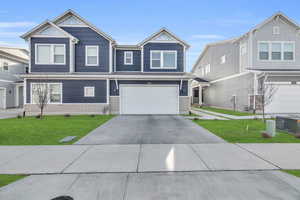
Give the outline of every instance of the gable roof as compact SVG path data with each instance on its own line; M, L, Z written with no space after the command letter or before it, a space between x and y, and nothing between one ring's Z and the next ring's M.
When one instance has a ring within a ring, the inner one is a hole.
M174 34L167 29L167 28L164 27L162 28L158 31L154 33L148 37L138 44L138 45L143 46L144 44L158 36L159 34L164 33L168 34L169 35L178 41L188 49L190 46L190 45L186 43L186 42L182 40Z
M27 50L23 48L14 47L10 47L0 46L0 54L6 57L17 60L24 63L28 63L29 58L29 54L28 50Z
M21 38L25 39L26 41L30 36L31 35L39 31L48 26L51 26L55 28L68 37L69 37L76 40L76 41L80 41L77 38L65 31L61 28L56 25L52 22L48 20L47 20L42 23L38 25L26 33L21 36Z
M250 29L249 31L242 35L238 37L233 38L228 40L218 41L220 42L215 42L207 44L198 58L192 69L192 71L193 73L196 69L196 67L202 58L209 47L215 45L223 44L232 42L232 43L236 42L240 40L246 36L250 33L262 27L277 17L282 17L288 22L292 25L296 27L298 29L300 29L300 25L296 22L290 18L282 12L278 11L280 12L277 12L265 20L261 23Z
M69 15L72 15L76 17L86 24L86 25L99 34L110 41L114 43L116 43L114 39L110 36L102 31L92 24L83 18L78 14L74 11L70 9L68 10L59 16L55 18L52 22L55 24L57 23L64 18Z

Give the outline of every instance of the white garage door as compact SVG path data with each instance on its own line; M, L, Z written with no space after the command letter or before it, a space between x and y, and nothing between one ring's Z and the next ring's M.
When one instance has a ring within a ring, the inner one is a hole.
M120 106L121 114L179 114L179 90L177 85L120 85Z
M0 87L0 109L5 109L5 89L1 89Z
M275 85L276 91L274 95L273 99L270 104L266 106L266 112L269 113L300 113L300 85Z

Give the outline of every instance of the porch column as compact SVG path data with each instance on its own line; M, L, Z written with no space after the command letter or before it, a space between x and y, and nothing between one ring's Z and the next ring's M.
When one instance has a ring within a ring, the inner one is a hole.
M203 86L199 85L198 90L199 94L198 95L198 104L201 105L202 105L203 101L202 103L202 87Z

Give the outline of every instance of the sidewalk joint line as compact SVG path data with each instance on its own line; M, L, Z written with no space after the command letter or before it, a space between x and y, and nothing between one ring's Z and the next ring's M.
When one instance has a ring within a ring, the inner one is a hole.
M207 168L210 172L212 170L208 165L202 158L198 153L193 147L192 144L188 144L189 148L191 148L191 149L196 155L203 163Z

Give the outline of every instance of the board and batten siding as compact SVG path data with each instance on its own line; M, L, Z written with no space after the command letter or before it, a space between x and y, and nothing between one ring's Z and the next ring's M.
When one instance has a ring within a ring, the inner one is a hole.
M69 63L70 57L69 42L69 38L38 38L32 37L31 40L31 65L31 72L69 72ZM38 64L38 66L35 62L35 44L65 44L66 54L65 53L66 59L66 63L63 65L59 64Z
M107 103L107 81L105 80L38 80L34 79L34 80L27 79L26 94L27 99L26 100L27 103L31 103L31 83L43 82L44 83L62 83L62 97L63 95L62 103ZM84 87L95 87L95 97L84 97Z
M139 81L133 80L124 80L118 81L118 86L119 84L118 90L116 86L116 81L112 80L110 82L110 96L119 96L120 83L121 84L139 84L152 85L179 85L180 87L180 81L159 81L143 80ZM183 81L181 91L179 87L179 92L180 96L188 96L188 81Z
M139 50L116 50L116 71L141 71L141 51ZM131 65L125 65L124 62L124 52L133 52L133 64Z
M184 70L184 48L181 44L175 43L148 43L144 45L144 52L143 58L144 56L144 72L183 72ZM173 50L177 51L177 68L175 69L151 69L150 66L150 51L152 50Z
M62 27L65 31L69 33L75 37L79 39L79 41L75 46L75 71L78 72L109 72L109 41L102 36L100 35L96 32L88 27ZM99 49L99 61L98 66L86 66L85 63L85 46L87 46L88 45L97 45Z

